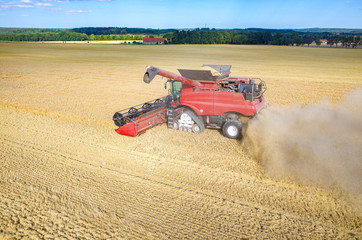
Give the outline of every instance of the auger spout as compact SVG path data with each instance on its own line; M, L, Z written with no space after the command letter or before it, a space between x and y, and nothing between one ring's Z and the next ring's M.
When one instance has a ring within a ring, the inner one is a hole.
M153 80L156 75L159 75L171 79L182 82L183 84L187 84L196 87L201 87L201 84L198 82L181 76L164 70L151 66L147 66L147 69L143 79L145 83L149 83Z

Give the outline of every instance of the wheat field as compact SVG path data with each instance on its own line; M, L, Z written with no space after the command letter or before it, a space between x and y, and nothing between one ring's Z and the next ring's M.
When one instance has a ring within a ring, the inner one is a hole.
M232 76L261 77L269 86L265 96L269 106L306 106L328 101L333 105L343 99L349 92L362 87L362 50L266 46L200 45L171 45L157 46L17 43L0 43L0 142L0 239L182 239L186 238L215 239L358 239L362 238L362 217L360 196L335 186L304 182L289 178L272 176L256 157L248 152L242 142L225 138L219 131L206 129L201 135L168 129L166 125L158 126L134 138L122 136L115 133L112 118L114 112L168 94L162 84L167 80L157 77L150 85L141 81L147 64L177 73L178 68L198 68L203 64L232 64ZM360 160L357 164L358 172L362 169ZM361 146L358 138L352 145Z

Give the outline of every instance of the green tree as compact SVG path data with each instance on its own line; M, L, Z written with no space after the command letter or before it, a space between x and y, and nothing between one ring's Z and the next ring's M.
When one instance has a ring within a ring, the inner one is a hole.
M358 45L361 45L361 36L355 36L354 39L354 47L358 47Z
M275 45L282 45L281 40L281 39L283 36L283 34L279 32L276 32L272 37L272 44Z
M167 40L172 39L173 35L173 33L167 33L165 34L161 37L165 38L169 39Z
M310 35L306 35L305 37L304 35L303 42L303 43L308 45L309 46L313 41L313 37Z
M295 32L293 32L291 37L290 44L291 44L295 45L294 44L298 46L301 45L302 41L300 37L299 33Z
M191 33L190 31L190 43L195 44L199 44L201 41L201 37L200 33L196 31L192 31Z
M231 43L234 44L245 44L247 41L247 36L245 34L239 33L235 33L237 34L232 35L231 39Z
M223 32L224 39L224 43L229 44L231 43L231 34L228 32Z
M327 40L327 44L329 44L331 48L333 46L336 41L336 39L335 35L333 35L329 36L329 38Z
M347 44L347 47L351 47L351 46L354 41L354 36L347 36L346 40Z
M176 29L173 33L172 38L172 42L176 44L180 43L179 35L179 31L177 30Z

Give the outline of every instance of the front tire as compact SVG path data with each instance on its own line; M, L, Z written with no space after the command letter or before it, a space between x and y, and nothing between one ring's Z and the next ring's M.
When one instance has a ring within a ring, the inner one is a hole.
M192 132L197 133L201 133L201 129L199 125L195 123L194 123L192 127Z
M236 120L228 120L224 125L222 131L223 129L223 135L228 138L233 139L239 139L241 138L242 126L241 122L240 122Z

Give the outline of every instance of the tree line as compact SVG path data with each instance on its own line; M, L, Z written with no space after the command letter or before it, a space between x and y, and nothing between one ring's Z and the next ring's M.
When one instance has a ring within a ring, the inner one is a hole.
M117 27L84 27L80 28L73 28L72 30L73 32L84 33L88 35L122 35L130 34L131 35L160 35L175 31L177 29L161 29L141 28L137 28Z
M128 35L130 34L124 35L120 34L116 35L93 35L95 34L88 35L84 33L80 33L68 31L58 31L56 32L47 32L25 33L0 33L0 41L77 41L110 40L142 40L144 36L142 35Z
M165 34L164 37L171 39L173 44L246 44L269 45L310 45L313 41L317 45L321 45L320 39L327 39L330 45L337 44L339 43L346 47L356 47L361 45L361 36L348 34L342 35L338 35L330 33L307 33L292 31L277 32L269 31L229 31L209 30L195 29L197 30L181 31L175 30L174 32Z
M85 34L66 31L62 31L58 32L47 32L25 33L0 33L0 41L84 41L89 39L89 37Z
M328 44L331 46L335 45L336 47L339 43L342 47L350 47L354 48L362 45L362 37L357 35L353 36L354 35L332 35L326 40L328 40L327 44Z
M22 29L0 28L0 41L78 41L109 40L141 40L145 37L164 37L169 40L165 43L176 44L246 44L269 45L309 45L314 41L317 45L321 44L320 39L327 39L330 46L357 47L361 45L361 36L355 33L341 32L299 32L292 30L254 29L242 29L220 30L205 28L190 30L181 30L165 29L167 30L132 28L88 28L66 29ZM133 35L129 32L138 33ZM146 32L152 34L147 36ZM174 30L171 32L165 32L170 30Z

